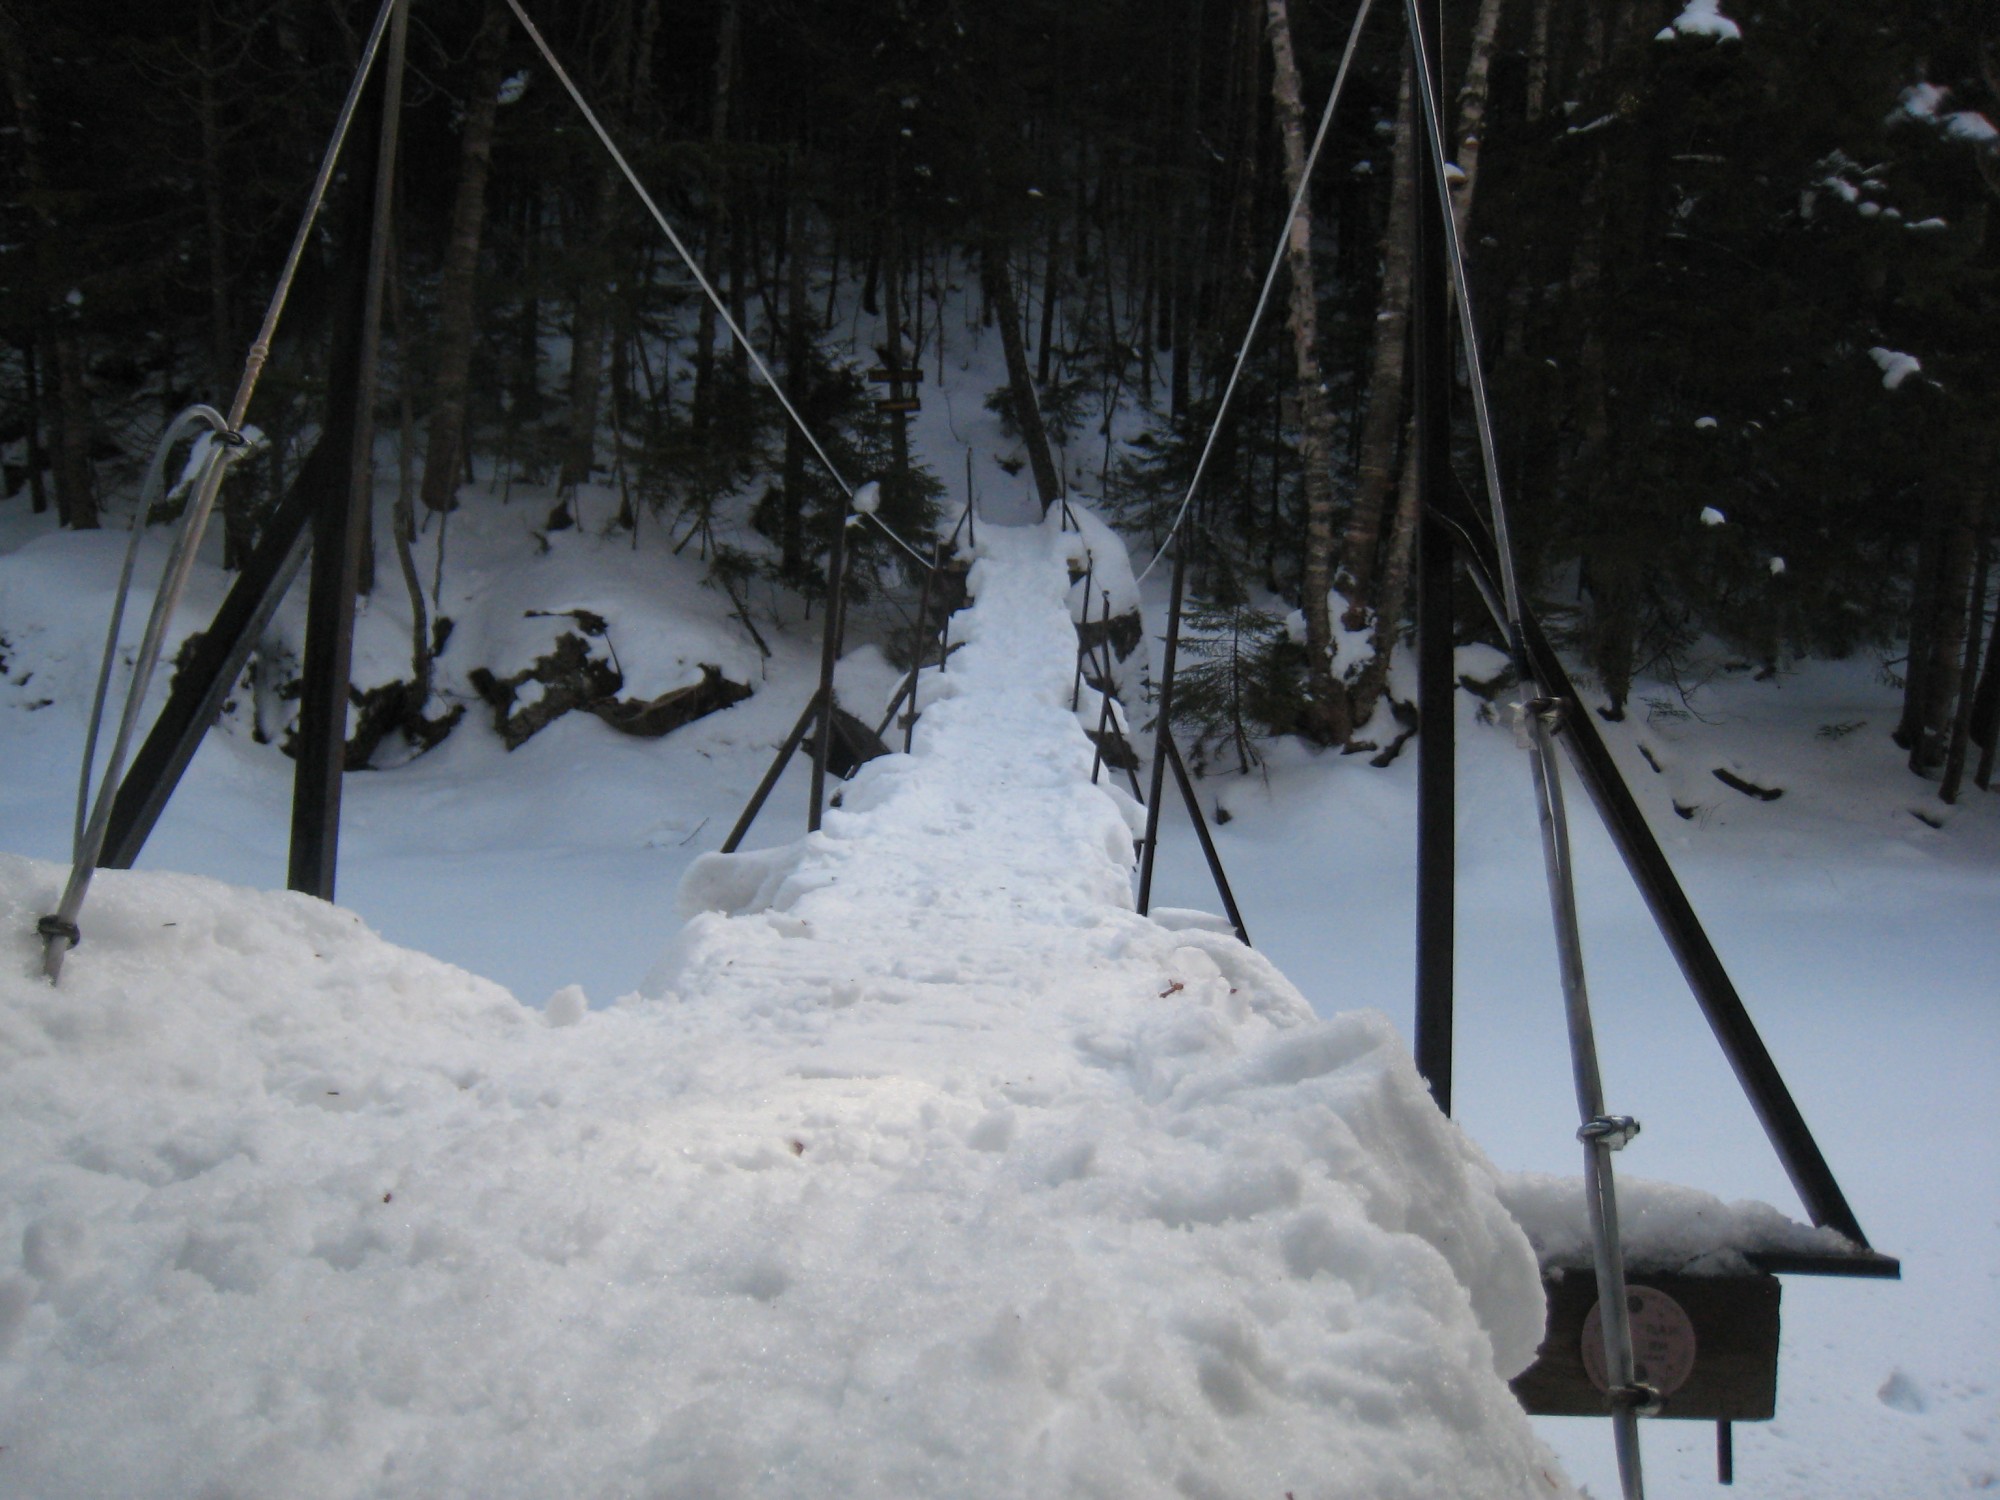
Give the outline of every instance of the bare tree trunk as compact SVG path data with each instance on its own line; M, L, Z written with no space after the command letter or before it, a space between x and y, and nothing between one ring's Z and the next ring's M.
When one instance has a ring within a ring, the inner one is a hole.
M1929 677L1934 655L1934 640L1939 613L1942 531L1936 517L1939 501L1927 491L1923 501L1913 579L1902 710L1892 738L1899 747L1910 752L1912 769L1916 769L1924 732L1924 706L1929 700Z
M1463 174L1453 192L1453 214L1461 238L1465 235L1474 196L1488 94L1489 76L1503 0L1482 0L1474 24L1465 76L1458 98L1457 165Z
M1526 116L1531 121L1539 120L1545 110L1548 92L1551 17L1554 0L1533 0L1526 95Z
M2000 609L1996 609L1985 651L1984 666L1980 673L1973 704L1969 732L1972 741L1981 747L1981 755L1974 779L1980 790L1990 790L1996 759L2000 754Z
M1910 759L1911 770L1921 772L1944 765L1953 734L1954 708L1962 695L1968 632L1976 638L1976 629L1969 632L1964 602L1973 587L1977 552L1977 503L1965 503L1951 519L1945 537L1934 631L1919 709L1920 717Z
M607 237L613 188L608 171L597 175L589 235L590 245L576 279L573 304L569 405L564 456L559 477L560 502L552 518L567 514L571 523L581 520L573 502L575 487L589 482L593 468L608 312L608 290L591 270L600 261L597 253Z
M704 272L712 286L716 279L727 220L727 173L720 156L727 139L731 95L739 33L739 0L725 0L720 19L710 126L710 178L707 222L703 252ZM699 432L707 429L713 416L715 344L718 323L713 305L704 296L698 309L691 416L692 426Z
M61 525L71 529L95 529L100 523L90 459L91 408L84 380L84 363L80 333L71 328L60 328L51 337L57 372L57 446L55 472L57 509Z
M437 331L434 346L436 368L421 491L422 502L429 510L443 512L454 508L465 435L467 398L474 331L474 303L484 210L508 18L503 5L489 0L475 47L469 100L462 130L459 178L455 194L450 237L440 279Z
M232 332L233 309L230 291L220 109L216 88L212 6L204 0L196 5L197 43L199 50L197 109L202 151L200 172L208 262L210 384L219 395L233 387L237 352ZM235 566L227 557L224 566Z
M55 310L49 340L56 378L55 491L60 524L70 529L94 529L99 523L88 449L92 415L85 383L81 333L66 310ZM39 253L53 283L57 270L49 264L60 257L65 236L50 204L39 110L22 41L12 16L0 7L0 66L16 113L24 175L32 193L43 232Z
M727 240L728 296L731 317L747 337L750 331L747 307L747 287L749 276L746 253L749 225L748 192L732 195L730 232ZM749 349L743 340L733 338L729 349L730 397L732 411L745 405L750 379Z
M1345 743L1353 728L1347 689L1333 674L1333 643L1329 603L1334 539L1334 499L1332 481L1332 416L1322 381L1317 346L1316 286L1311 256L1312 220L1309 197L1303 197L1288 230L1289 316L1301 418L1301 448L1306 506L1306 546L1302 586L1307 635L1309 701L1305 714L1312 732L1325 743ZM1298 196L1307 170L1300 82L1292 45L1287 0L1267 0L1268 33L1273 56L1272 93L1283 152L1287 196Z
M1357 729L1369 722L1387 686L1388 674L1409 596L1418 512L1418 491L1414 461L1403 464L1394 521L1374 603L1371 656L1358 675L1353 690L1353 717ZM1408 434L1406 446L1414 445L1414 433Z
M31 498L32 514L44 514L49 507L43 472L46 464L46 456L42 441L41 383L39 377L39 352L35 338L31 335L20 343L24 365L27 479Z
M215 80L221 64L215 53L213 6L204 0L196 6L198 54L196 106L201 144L200 180L206 245L209 304L209 387L219 398L233 387L238 353L235 340L228 244L221 110ZM256 519L253 487L244 484L226 486L221 494L224 569L237 569L246 560L254 540Z
M807 381L813 337L813 329L806 270L806 202L803 187L795 182L792 196L787 285L787 319L786 381L791 401L802 410L807 406ZM795 423L785 427L782 488L782 515L780 524L781 576L788 581L802 580L805 570L804 518L806 449Z
M1046 210L1048 220L1043 299L1040 315L1040 334L1036 357L1036 377L1045 386L1050 378L1056 314L1061 284L1061 247L1059 230L1060 216L1051 202Z
M400 425L398 452L398 482L392 514L392 541L412 613L412 689L409 700L410 714L420 716L431 694L432 658L429 620L421 582L412 550L416 533L414 503L415 423L412 372L401 266L393 268L388 287L392 331L398 348L398 390Z
M1045 508L1062 498L1063 490L1055 470L1021 336L1019 308L1008 267L1004 245L994 233L989 233L982 243L982 279L986 295L992 303L999 326L1015 416L1028 452L1041 504Z
M1990 554L1982 525L1976 547L1976 559L1969 582L1969 597L1963 639L1963 653L1958 674L1958 690L1939 796L1947 804L1955 803L1961 790L1974 707ZM1983 519L1976 514L1978 507L1973 506L1975 523Z
M1380 545L1383 514L1394 476L1398 437L1402 430L1412 269L1411 251L1415 194L1415 133L1411 74L1406 64L1400 89L1394 140L1390 202L1382 243L1383 277L1377 315L1367 401L1359 445L1356 495L1341 546L1340 585L1349 603L1343 623L1352 631L1363 627Z

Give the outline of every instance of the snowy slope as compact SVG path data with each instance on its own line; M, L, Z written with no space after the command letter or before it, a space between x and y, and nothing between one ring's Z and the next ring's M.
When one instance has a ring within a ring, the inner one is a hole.
M532 1013L490 983L380 941L339 908L173 875L104 875L59 992L36 981L29 929L60 883L54 866L0 858L0 1046L7 1083L0 1160L0 1463L9 1495L1073 1495L1414 1496L1570 1494L1503 1385L1540 1336L1536 1265L1479 1152L1431 1107L1387 1021L1365 1012L1321 1021L1267 961L1216 933L1168 930L1129 910L1130 833L1118 803L1088 784L1089 749L1068 709L1071 645L1062 539L1051 531L985 532L961 652L910 756L876 762L817 836L778 850L698 862L682 896L697 911L645 999L587 1012L573 991Z

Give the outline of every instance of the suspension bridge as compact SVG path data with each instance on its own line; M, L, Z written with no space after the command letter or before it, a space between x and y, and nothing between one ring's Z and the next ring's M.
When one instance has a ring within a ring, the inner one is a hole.
M592 1081L593 1099L545 1140L523 1125L540 1060L514 1059L496 1096L416 1105L356 1146L311 1118L272 1120L240 1192L275 1191L272 1163L309 1159L317 1193L398 1151L429 1197L389 1226L306 1242L261 1227L235 1250L189 1239L177 1263L217 1292L242 1293L241 1325L326 1385L357 1351L313 1352L287 1320L315 1295L356 1308L357 1268L399 1317L369 1335L398 1392L339 1404L357 1437L320 1445L339 1493L386 1451L378 1489L429 1494L479 1452L480 1493L550 1493L581 1465L598 1491L661 1493L1399 1495L1568 1493L1521 1408L1611 1415L1627 1500L1641 1495L1640 1415L1715 1418L1725 1479L1731 1420L1769 1416L1777 1336L1773 1270L1894 1276L1897 1262L1872 1251L1536 622L1516 580L1462 248L1451 220L1434 66L1435 33L1408 3L1433 204L1420 218L1419 463L1426 508L1419 637L1425 698L1417 1065L1378 1017L1320 1018L1251 946L1170 731L1187 548L1177 546L1147 796L1111 790L1103 762L1118 721L1101 644L1078 644L1099 569L1131 570L1059 504L1043 524L921 546L891 531L833 466L518 1L509 6L853 507L935 580L951 548L970 566L968 611L941 610L936 664L911 669L904 754L851 742L837 807L826 796L843 722L832 688L843 610L827 610L820 684L725 849L696 863L682 892L688 920L654 1006L576 1028L564 1057ZM1455 564L1475 583L1512 648L1541 823L1581 1123L1580 1264L1540 1266L1484 1160L1450 1121L1449 597ZM1565 751L1624 854L1813 1220L1828 1230L1732 1247L1770 1327L1723 1393L1688 1381L1743 1303L1628 1277L1610 1157L1639 1127L1607 1108L1591 1032L1562 794ZM196 407L175 428L213 433L93 803L94 726L68 889L33 921L49 979L62 978L94 870L131 862L256 634L311 547L315 588L293 851L293 886L331 897L352 584L357 429L365 434L395 136L395 82L383 102L371 263L352 288L359 324L333 360L342 406L130 771L124 767L166 620L228 464L290 280L283 277L228 415ZM1227 918L1148 910L1169 770L1203 841ZM1447 303L1456 304L1486 480L1486 516L1445 497L1441 451ZM566 1309L560 1338L538 1312L513 1337L467 1312L424 1236L444 1223L457 1267ZM814 777L806 839L774 851L734 852L789 755L810 743ZM459 1339L501 1367L554 1359L509 1399L458 1402L428 1340ZM304 245L379 46L399 78L407 0L385 0L293 248ZM131 1345L133 1365L164 1381L175 1329L201 1344L218 1310L200 1299L159 1310L158 1338ZM46 1002L117 1007L144 945L127 945ZM573 1171L590 1200L545 1231L542 1203L495 1185ZM47 1357L53 1387L86 1401L97 1387L86 1349L57 1343ZM50 1105L52 1161L103 1152L84 1117ZM574 1387L597 1401L580 1437L549 1417ZM30 1464L80 1461L56 1432L28 1444ZM150 1199L123 1250L144 1261L147 1217L175 1217ZM577 1164L608 1140L619 1154L610 1178ZM1569 1271L1569 1306L1545 1320L1545 1288ZM846 524L830 558L830 597L840 599ZM158 1412L135 1427L176 1446ZM632 1258L641 1231L671 1247Z

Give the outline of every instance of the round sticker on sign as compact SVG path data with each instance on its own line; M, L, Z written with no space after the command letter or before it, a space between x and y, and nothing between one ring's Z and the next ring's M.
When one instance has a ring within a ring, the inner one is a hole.
M1626 1293L1633 1348L1635 1380L1666 1396L1678 1391L1692 1374L1696 1358L1696 1333L1684 1309L1667 1294L1653 1287L1628 1285ZM1591 1307L1582 1331L1582 1356L1587 1376L1600 1391L1609 1389L1599 1304Z

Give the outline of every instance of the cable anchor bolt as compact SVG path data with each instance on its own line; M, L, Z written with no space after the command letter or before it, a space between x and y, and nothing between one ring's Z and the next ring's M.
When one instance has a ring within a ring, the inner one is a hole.
M1636 1118L1622 1115L1601 1115L1583 1123L1576 1132L1577 1139L1587 1144L1603 1143L1610 1150L1621 1150L1634 1138L1641 1133L1641 1124Z

